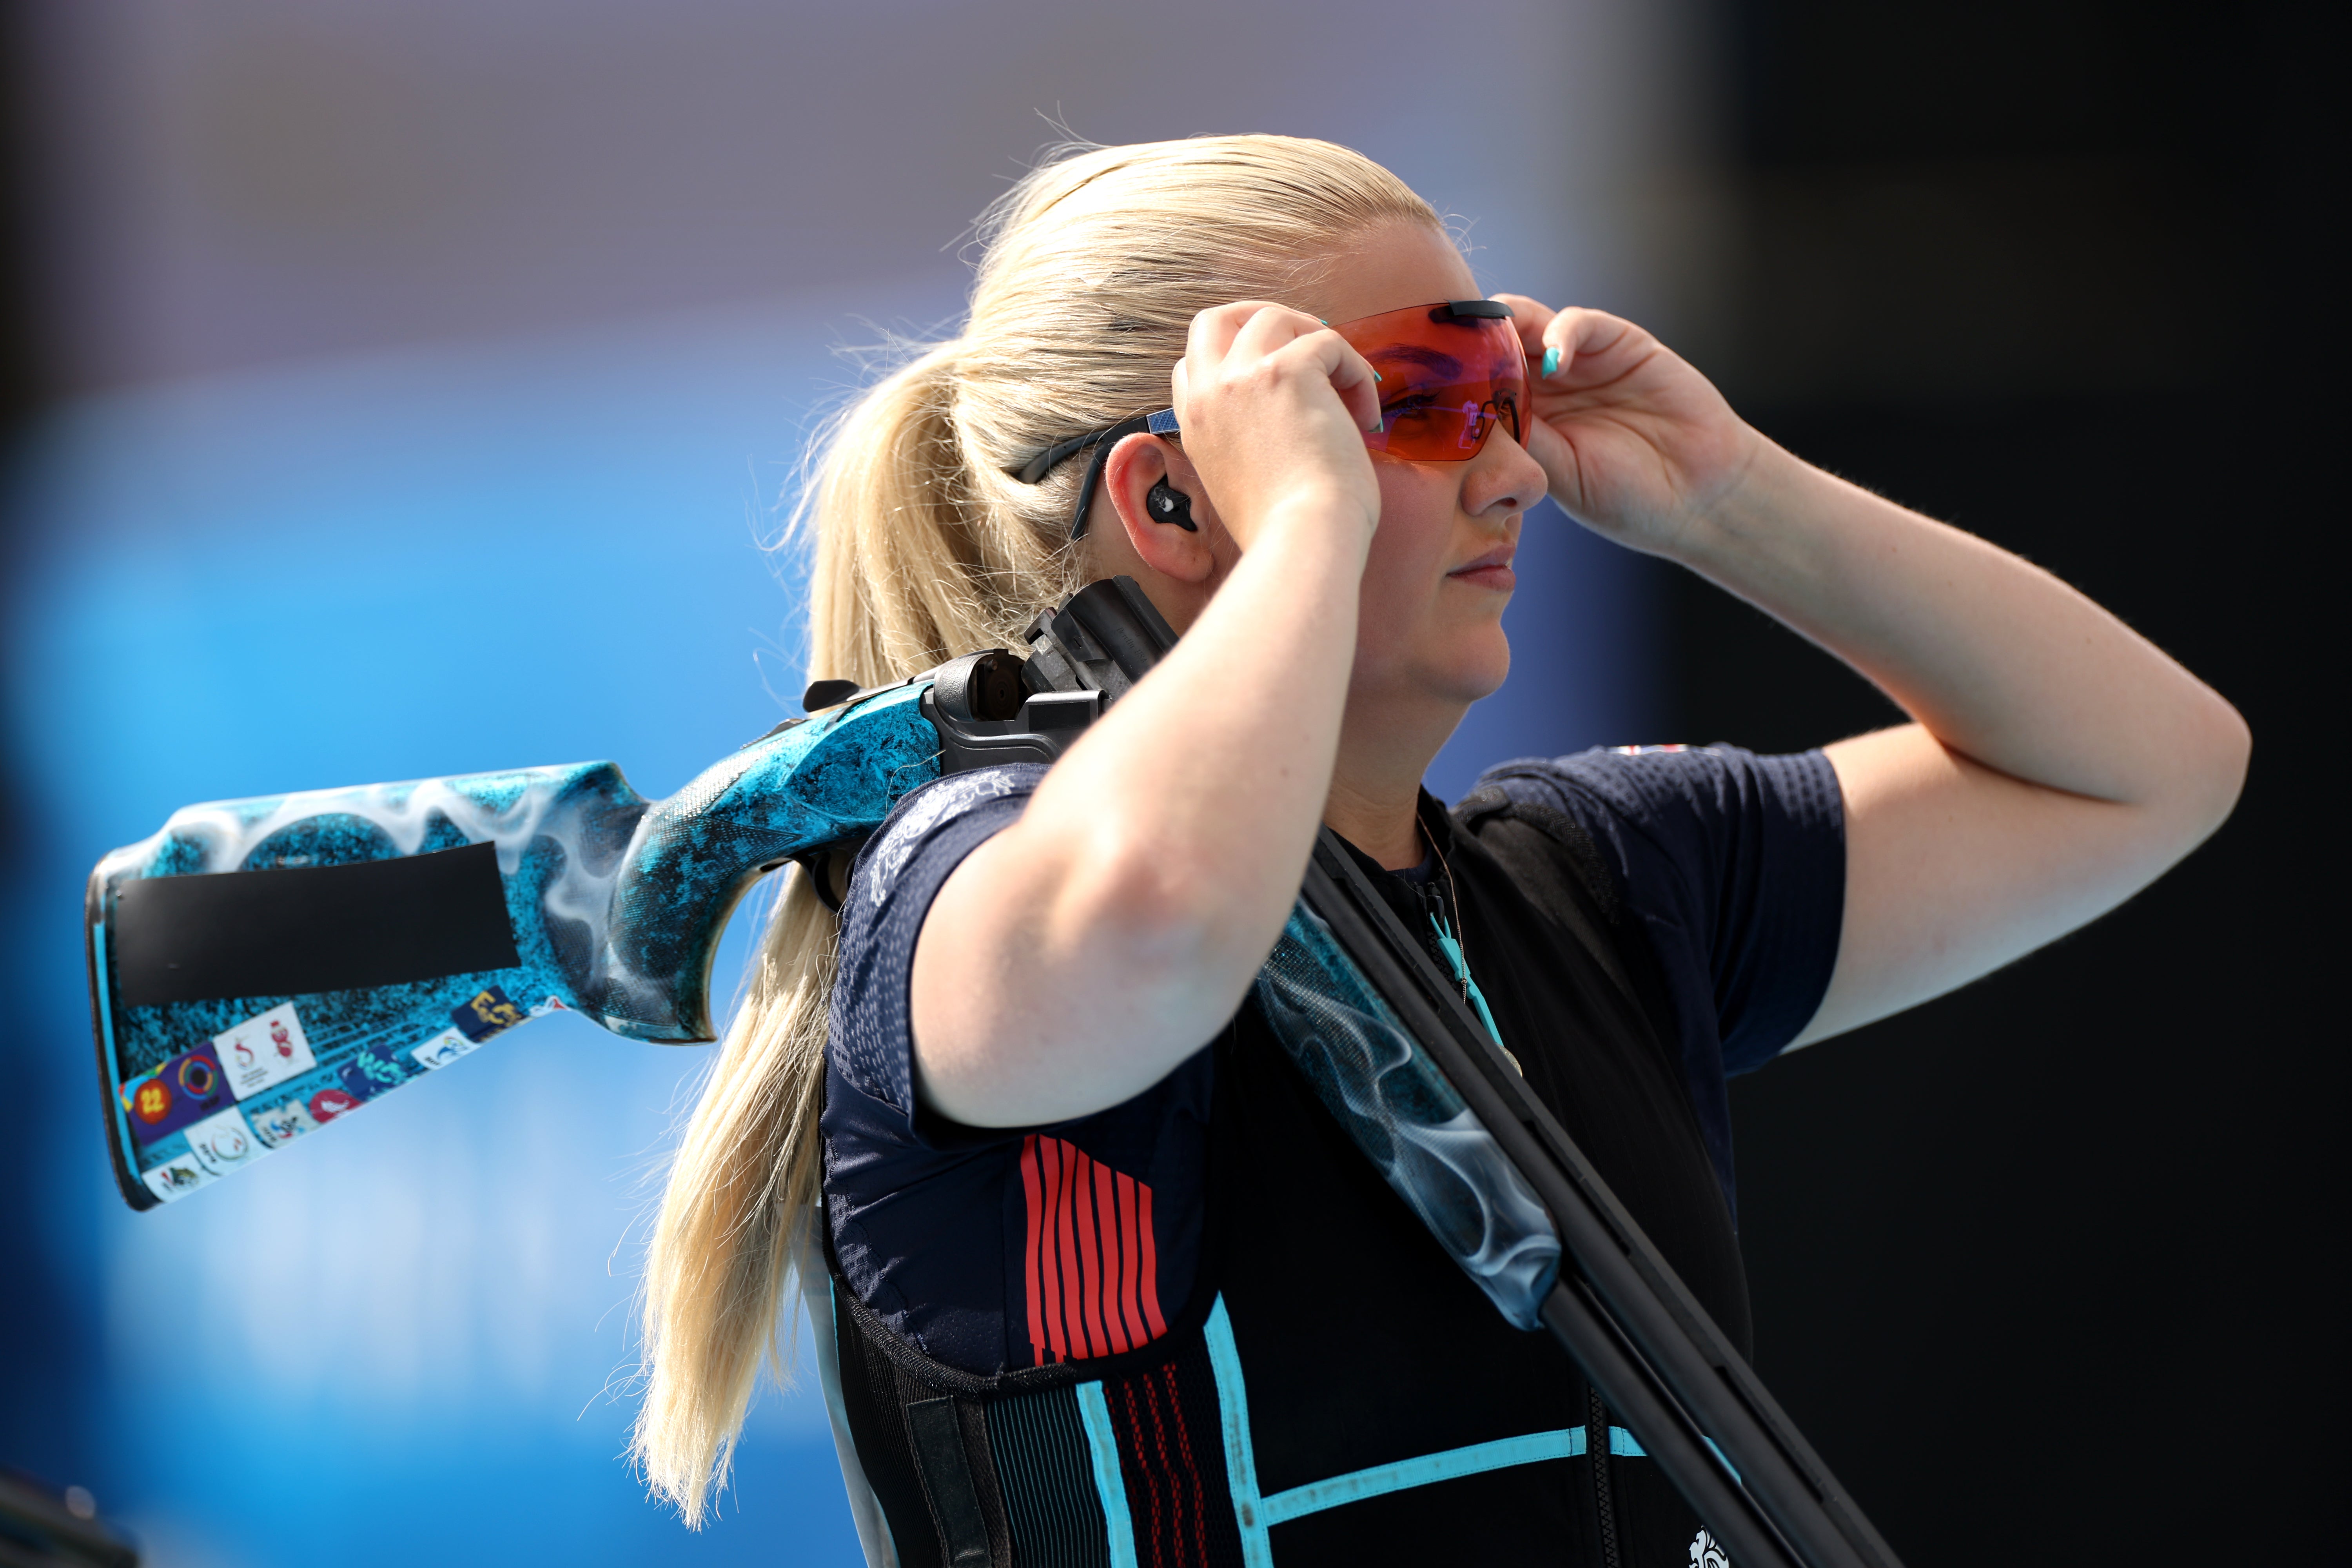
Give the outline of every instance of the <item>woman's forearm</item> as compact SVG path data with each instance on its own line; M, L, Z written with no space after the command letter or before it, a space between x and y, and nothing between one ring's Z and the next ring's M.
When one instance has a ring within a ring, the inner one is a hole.
M978 849L940 891L917 956L912 997L921 1092L936 1110L972 1125L1055 1121L1120 1101L1157 1080L1213 1036L1238 1004L1292 906L1328 794L1356 637L1358 588L1369 531L1359 522L1303 516L1271 520L1176 648L1049 773L1018 823Z
M1838 956L1826 994L1799 1043L1831 1036L1951 990L2085 922L2142 888L2211 833L2233 805L2250 752L2245 724L2223 700L2104 609L2030 563L1805 465L1746 426L1703 375L1634 324L1600 311L1549 309L1513 295L1529 355L1542 354L1529 446L1570 515L1631 547L1675 559L1836 654L1889 694L1917 722L1826 745L1843 801L1844 906ZM2118 522L2117 548L2138 546Z
M1826 747L1845 803L1846 889L1839 957L1821 1007L1797 1044L1826 1038L1958 987L2084 924L2137 891L2197 845L2226 817L2242 780L2250 743L2244 723L2225 700L2112 615L2044 571L1983 541L1898 507L1759 442L1757 458L1719 504L1688 526L1677 553L1687 564L1833 652L1887 691L1917 722Z
M2048 573L1974 536L1916 514L1763 443L1741 482L1685 532L1678 556L1689 566L1836 654L1885 690L1941 744L2018 780L2085 797L2218 822L2234 797L2246 748L2244 725L2217 694L2111 614Z

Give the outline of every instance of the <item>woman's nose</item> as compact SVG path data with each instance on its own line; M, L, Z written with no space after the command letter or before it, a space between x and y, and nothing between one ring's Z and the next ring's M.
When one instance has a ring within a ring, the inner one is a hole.
M1462 500L1465 510L1475 517L1494 510L1515 511L1528 509L1547 494L1548 482L1543 468L1507 430L1495 430L1482 451L1466 467Z

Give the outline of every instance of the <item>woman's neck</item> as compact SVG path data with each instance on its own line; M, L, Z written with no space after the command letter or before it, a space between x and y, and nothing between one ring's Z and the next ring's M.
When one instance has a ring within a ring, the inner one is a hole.
M1371 801L1345 791L1336 782L1323 817L1327 826L1388 869L1410 869L1424 858L1416 817L1417 793L1404 797L1402 801Z
M1423 723L1400 725L1393 707L1381 716L1389 721L1376 726L1351 721L1344 726L1323 820L1335 832L1390 869L1405 869L1420 864L1424 856L1416 818L1421 784L1429 764L1462 719L1464 709L1449 707L1444 713L1430 711Z

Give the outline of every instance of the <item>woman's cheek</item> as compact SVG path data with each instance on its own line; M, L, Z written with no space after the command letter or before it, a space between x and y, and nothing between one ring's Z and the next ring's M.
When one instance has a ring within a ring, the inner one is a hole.
M1442 572L1444 554L1451 540L1458 496L1451 476L1433 473L1429 466L1376 459L1375 466L1382 494L1382 517L1368 555L1367 574L1392 586L1401 597L1433 593Z
M1381 520L1368 554L1360 598L1359 670L1393 669L1423 660L1428 651L1417 646L1429 633L1433 607L1439 594L1454 525L1454 492L1420 466L1375 460L1383 492Z

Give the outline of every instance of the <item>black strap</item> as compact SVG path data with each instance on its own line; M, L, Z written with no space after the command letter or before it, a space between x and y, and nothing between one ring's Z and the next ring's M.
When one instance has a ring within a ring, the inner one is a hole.
M988 1525L965 1449L954 1397L949 1396L912 1402L904 1407L911 1447L950 1568L989 1568L992 1559Z
M361 989L515 968L520 963L493 843L485 842L441 851L347 864L215 874L123 879L115 896L110 944L118 992L125 1006Z

